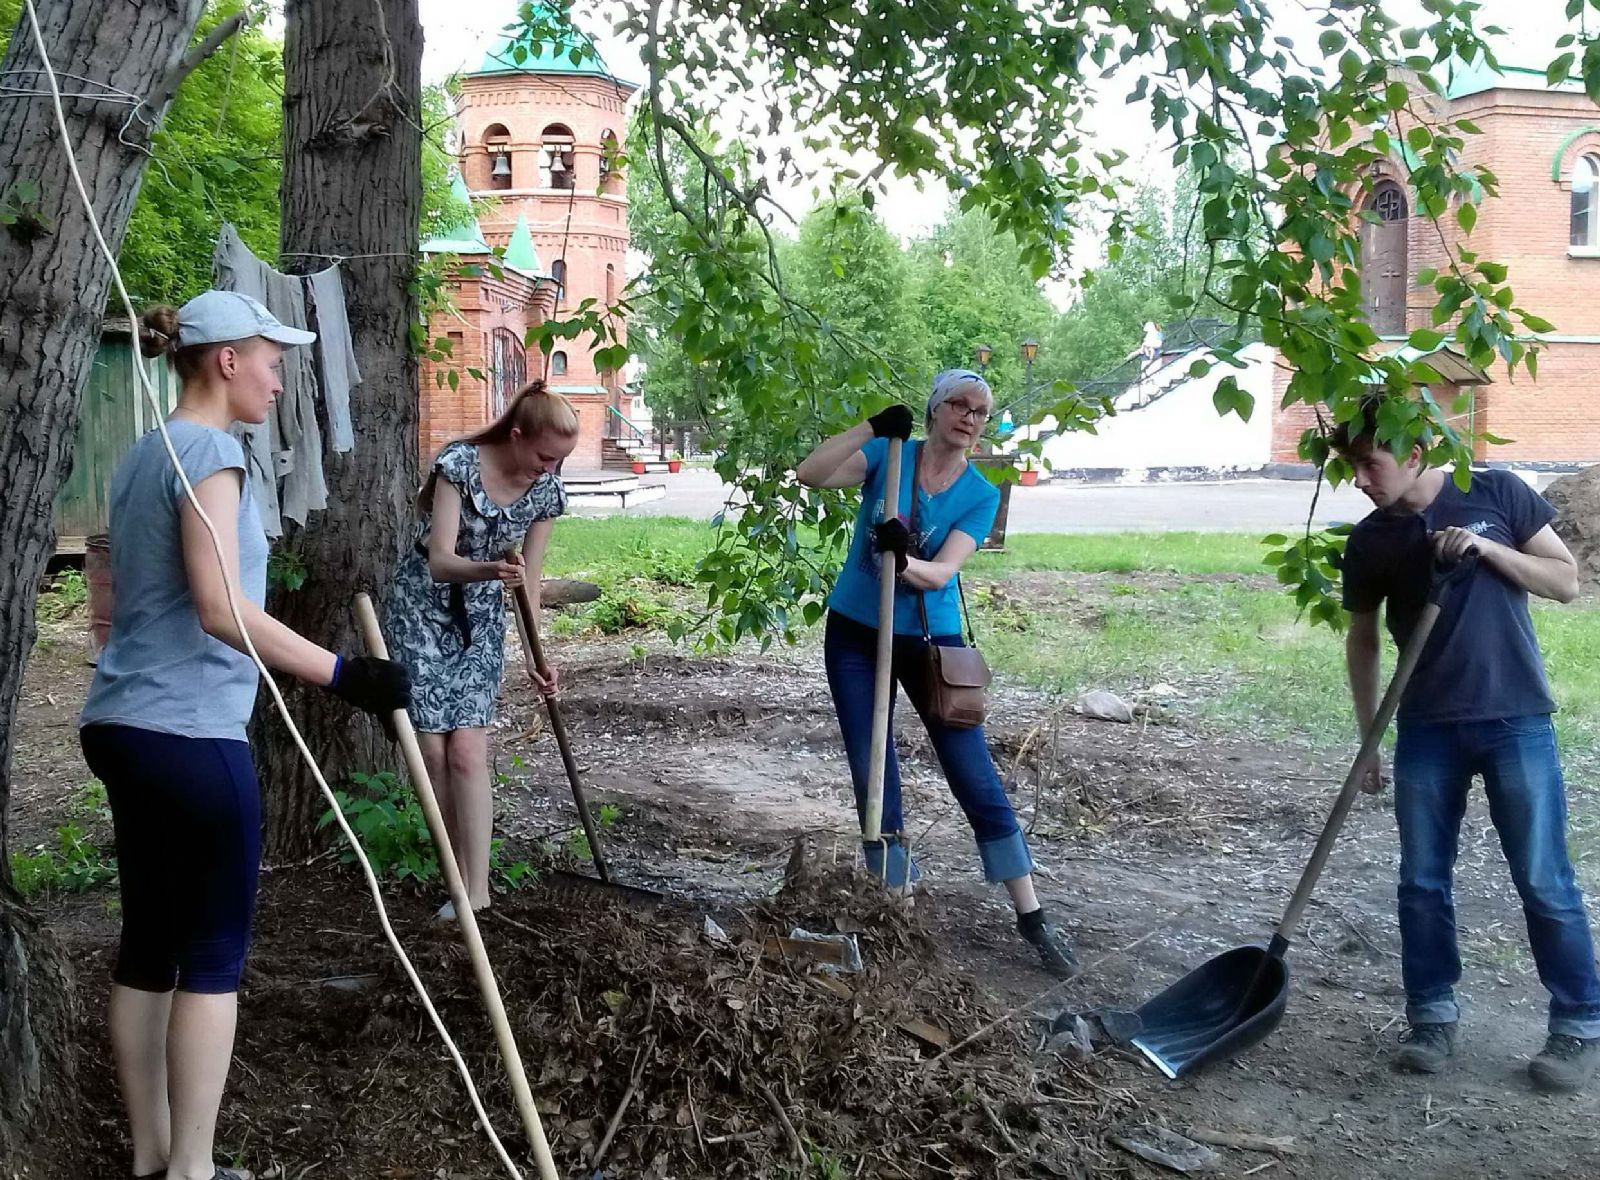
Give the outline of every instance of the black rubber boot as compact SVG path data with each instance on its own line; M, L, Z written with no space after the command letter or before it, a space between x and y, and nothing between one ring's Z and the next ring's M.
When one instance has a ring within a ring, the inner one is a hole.
M1411 1072L1435 1074L1443 1070L1454 1053L1456 1038L1456 1023L1419 1023L1411 1026L1403 1038L1406 1042L1394 1057L1395 1068Z
M1019 913L1017 919L1018 930L1024 938L1036 948L1043 966L1050 974L1063 979L1071 978L1079 973L1081 968L1066 934L1045 918L1044 912L1041 908L1027 913Z
M1536 1087L1548 1093L1574 1093L1582 1089L1600 1066L1600 1038L1585 1039L1563 1034L1551 1034L1541 1052L1529 1063L1529 1074Z

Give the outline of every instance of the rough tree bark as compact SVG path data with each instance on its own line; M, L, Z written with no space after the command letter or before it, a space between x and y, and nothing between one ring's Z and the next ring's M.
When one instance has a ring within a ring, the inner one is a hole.
M405 538L417 482L418 367L409 339L419 311L411 286L416 266L421 198L420 62L422 37L416 0L289 0L286 6L285 73L285 156L282 235L285 270L312 272L343 256L346 300L362 382L353 393L356 450L347 455L327 455L329 507L284 540L303 557L309 577L296 592L275 591L270 610L284 622L337 651L360 651L350 607L354 592L365 589L381 602ZM303 855L313 847L315 822L326 805L273 710L260 710L253 738L264 788L266 851L274 859ZM290 704L313 752L333 782L353 770L375 770L395 765L394 751L377 727L319 691L300 688Z
M22 907L10 883L6 828L18 696L34 637L37 588L55 544L53 502L70 468L82 394L96 351L112 271L95 244L72 181L50 101L33 96L0 102L0 193L8 192L21 213L0 226L0 807L0 1159L40 1130L71 1089L73 1017L65 963L54 943ZM119 100L66 99L65 108L73 146L110 246L119 249L144 171L149 128L164 112L180 81L216 42L185 52L204 8L203 0L148 0L144 3L104 5L91 0L37 0L41 27L54 69L105 84L110 92L142 97L138 108ZM6 77L38 90L46 87L25 13L0 66ZM91 88L73 80L62 89L79 93Z

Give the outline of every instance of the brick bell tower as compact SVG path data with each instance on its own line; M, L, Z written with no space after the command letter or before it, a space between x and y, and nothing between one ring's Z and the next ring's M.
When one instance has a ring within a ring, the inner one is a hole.
M621 296L629 237L625 178L608 157L625 136L625 104L638 86L612 76L604 64L590 56L574 65L570 56L578 42L534 45L507 35L490 46L478 68L463 76L459 104L461 174L478 212L483 240L495 247L516 246L525 269L535 256L542 290L528 322L570 316L586 298L608 306ZM624 430L622 373L597 370L586 338L556 343L547 355L530 350L524 359L526 377L543 376L551 388L571 398L580 412L580 440L567 467L576 472L599 471L603 439L618 437Z

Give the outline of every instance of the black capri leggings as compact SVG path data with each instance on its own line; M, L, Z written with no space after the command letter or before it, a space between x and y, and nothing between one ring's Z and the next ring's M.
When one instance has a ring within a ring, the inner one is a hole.
M237 991L249 945L260 863L260 806L258 785L247 742L175 736L121 725L95 724L80 729L80 740L90 770L105 784L114 822L122 908L122 933L113 982L136 990L158 992L174 990L217 994Z

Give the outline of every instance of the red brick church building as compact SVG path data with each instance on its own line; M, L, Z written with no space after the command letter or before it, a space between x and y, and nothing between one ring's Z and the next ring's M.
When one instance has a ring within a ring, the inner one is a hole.
M470 199L475 214L422 245L422 252L458 256L463 264L449 283L456 312L431 317L428 339L449 339L453 358L446 366L423 365L418 447L424 464L443 443L495 417L525 379L539 375L578 406L581 436L568 468L579 473L600 470L603 439L618 435L623 395L620 372L598 372L585 339L560 343L547 354L523 348L526 330L546 319L567 317L587 298L611 305L621 296L629 237L625 178L610 165L610 148L625 135L625 104L637 86L613 77L599 60L569 61L570 44L543 44L516 61L517 43L503 37L462 81L458 105L459 165L456 194ZM496 247L505 247L498 277L481 265ZM456 389L436 378L443 368L460 373ZM471 378L466 369L479 369L487 380Z
M1483 134L1466 136L1462 167L1487 167L1498 180L1498 197L1483 199L1472 235L1462 235L1453 211L1437 225L1412 213L1404 158L1384 161L1369 180L1360 207L1377 215L1363 225L1363 280L1375 330L1397 348L1414 328L1432 327L1433 289L1416 285L1417 271L1445 266L1441 231L1455 251L1466 249L1508 266L1517 304L1553 323L1555 330L1544 336L1536 381L1520 369L1513 382L1499 363L1475 389L1469 417L1473 427L1510 441L1479 447L1481 460L1525 466L1590 464L1600 460L1600 400L1594 392L1600 372L1600 303L1590 293L1590 280L1600 281L1600 110L1576 82L1548 87L1543 71L1502 66L1499 72L1460 66L1447 78L1443 97L1418 94L1441 118L1470 120ZM1288 375L1277 373L1271 457L1277 463L1296 463L1298 438L1313 416L1307 406L1277 409Z

